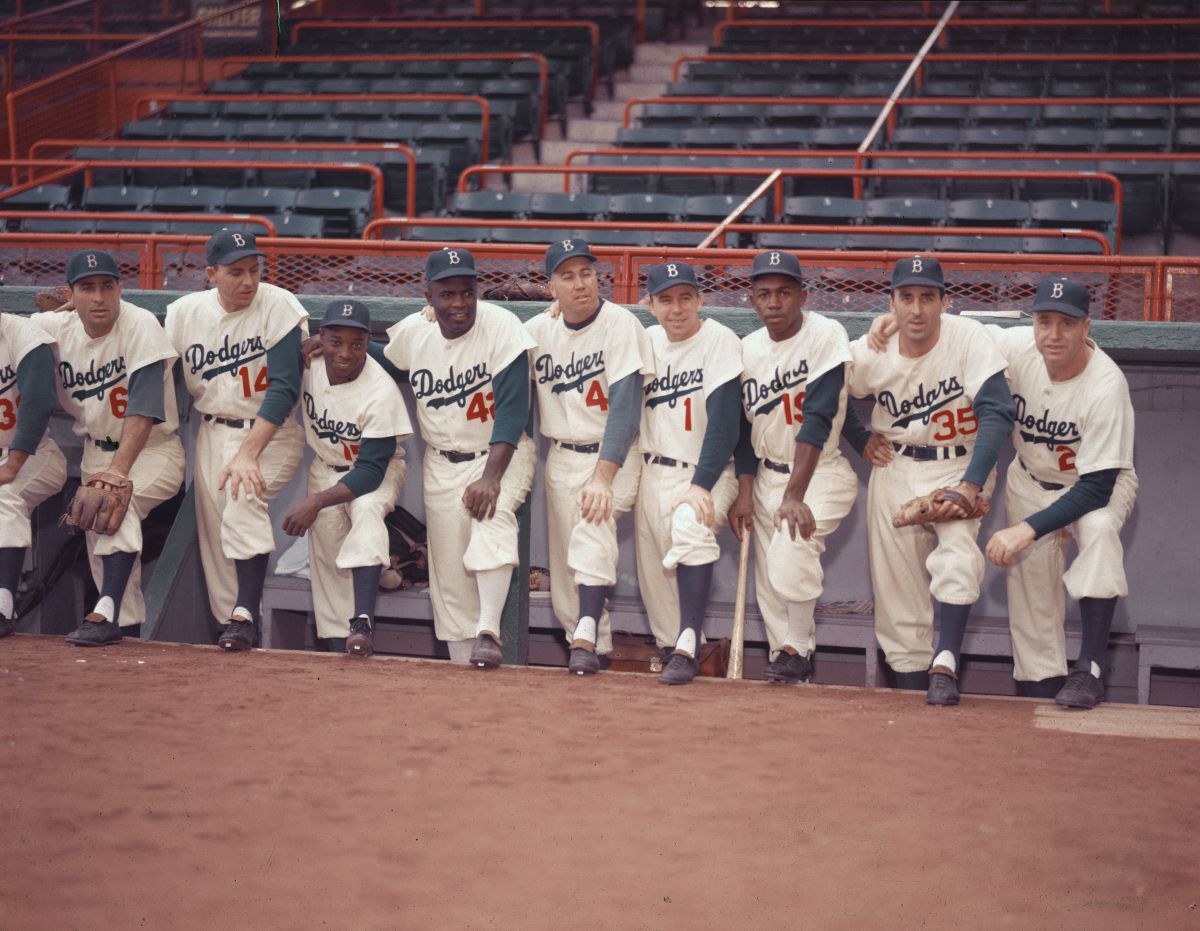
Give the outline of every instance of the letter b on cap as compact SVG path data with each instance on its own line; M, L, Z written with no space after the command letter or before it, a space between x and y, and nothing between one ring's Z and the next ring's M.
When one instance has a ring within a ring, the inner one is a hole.
M671 278L678 277L678 269L676 264L667 264L667 275Z
M574 250L573 242L569 239L564 239L566 240L561 241L562 248L564 252L569 252Z
M86 257L87 265L88 268L94 268L98 267L98 261L96 255L92 254L88 254Z
M342 312L342 316L347 317L352 316L353 312L353 305L348 303L343 305Z
M1063 284L1060 282L1053 283L1050 295L1052 299L1059 299L1063 297L1064 289Z
M236 246L241 247L245 247L246 243L244 237L239 233L233 233L232 238Z
M780 263L780 254L777 252L771 252L770 255L768 265L773 266L778 266Z
M454 250L447 250L448 261L452 265L456 265L460 263L460 257L458 252Z
M922 259L918 257L914 257L912 260L912 271L915 275L923 272L923 266Z

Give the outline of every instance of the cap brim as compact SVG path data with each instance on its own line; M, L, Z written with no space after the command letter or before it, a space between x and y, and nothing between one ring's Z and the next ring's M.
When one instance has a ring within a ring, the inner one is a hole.
M552 265L547 264L546 271L547 276L553 273L556 269L568 260L576 258L584 258L592 262L596 262L597 258L589 252L581 250L573 250L575 251L563 253Z
M345 319L332 319L334 320L323 321L320 323L318 329L329 327L337 326L349 328L355 328L370 332L370 327L366 324L356 321Z
M940 281L922 276L914 276L892 283L891 288L893 291L905 286L918 286L931 287L943 290L945 289L944 281Z
M121 277L118 273L109 271L93 270L90 270L67 279L67 285L72 286L77 282L90 277L109 277L119 281Z
M755 278L770 275L779 275L791 278L799 282L803 283L804 280L802 274L786 270L782 270L776 267L751 272L750 279L754 280Z
M1089 312L1069 303L1057 301L1042 301L1033 305L1029 312L1031 314L1048 311L1062 313L1069 316L1082 318L1090 316Z
M247 257L256 256L265 258L266 254L256 249L243 249L232 252L228 256L224 256L220 259L212 263L215 265L230 265Z
M697 282L688 280L674 281L673 280L662 284L655 288L647 290L648 295L653 296L677 286L687 285L699 290L699 286Z
M477 278L477 271L473 268L466 268L452 267L443 270L427 278L427 282L432 282L454 277L464 277Z

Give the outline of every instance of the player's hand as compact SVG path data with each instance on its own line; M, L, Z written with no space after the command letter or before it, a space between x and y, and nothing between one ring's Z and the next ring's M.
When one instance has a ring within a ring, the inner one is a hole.
M753 531L753 495L749 489L742 489L739 493L729 511L728 518L731 529L736 539L742 540L743 527L748 532Z
M310 496L293 506L284 517L282 528L286 534L293 536L302 536L309 530L315 521L321 509L315 498Z
M256 459L239 451L223 469L220 477L219 490L225 490L228 484L232 498L237 501L240 490L261 498L265 498L266 486Z
M20 466L14 466L11 462L7 462L0 466L0 487L9 484L19 475Z
M974 484L964 481L955 486L952 491L962 496L964 500L963 504L947 500L942 501L938 506L937 516L943 518L966 518L974 508L975 502L980 492L980 488Z
M810 539L815 530L815 519L809 507L801 498L785 493L781 503L774 516L774 524L777 531L783 531L785 524L791 539L795 541L798 533L805 540Z
M312 360L321 357L322 353L321 341L319 335L315 335L307 338L302 342L301 349L301 354L304 365L306 368L310 367Z
M867 343L869 348L875 352L882 352L886 350L888 340L898 329L898 323L894 315L889 312L874 319L868 332Z
M1033 528L1026 522L1023 521L994 533L986 545L985 552L988 558L998 567L1007 568L1011 566L1018 555L1028 548L1034 542L1036 534Z
M422 308L421 314L427 322L436 322L437 318L435 311L431 305L427 305Z
M498 480L485 478L480 479L468 485L463 494L462 499L464 505L474 519L481 520L489 519L494 516L501 486Z
M672 511L685 504L690 506L698 520L706 527L711 528L714 522L715 512L710 493L702 487L692 484L688 489L672 506Z
M603 477L594 473L578 494L578 504L581 516L586 521L593 524L602 524L611 518L613 511L613 495L611 483Z
M873 434L864 449L863 458L876 467L884 467L890 464L896 454L892 443L887 438L880 434Z
M552 319L557 319L561 314L561 309L557 300L555 300L549 304L543 313Z

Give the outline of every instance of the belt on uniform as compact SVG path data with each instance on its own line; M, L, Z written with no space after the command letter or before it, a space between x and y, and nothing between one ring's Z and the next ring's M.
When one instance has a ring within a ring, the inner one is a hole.
M347 472L351 470L352 466L348 465L344 466L330 466L331 469L336 472L343 473Z
M595 453L599 452L601 444L599 442L586 444L578 444L554 440L556 445L567 450L587 454Z
M255 423L255 419L243 419L227 418L205 413L202 418L206 422L213 422L220 425L238 429L251 426Z
M103 451L112 452L119 450L119 442L113 441L109 439L100 439L92 437L88 435L87 440Z
M1017 458L1022 468L1033 481L1045 490L1052 491L1062 490L1066 487L1065 485L1042 481L1032 474L1032 472L1020 457Z
M783 463L778 463L766 458L761 460L763 466L770 470L784 474L791 474L791 466Z
M477 452L462 452L437 449L436 452L451 462L457 464L471 461L477 458L487 455L488 450Z
M967 446L936 446L908 445L893 442L893 448L900 454L918 461L930 461L950 459L966 455L968 451Z
M650 453L643 453L644 462L648 464L659 465L670 467L688 468L692 468L691 464L671 458L662 456L654 455Z

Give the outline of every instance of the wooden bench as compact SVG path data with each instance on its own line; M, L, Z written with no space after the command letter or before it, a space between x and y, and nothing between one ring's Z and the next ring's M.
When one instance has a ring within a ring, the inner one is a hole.
M1157 667L1192 670L1200 670L1200 629L1158 625L1143 625L1138 627L1135 636L1138 649L1138 704L1149 703L1152 668Z

